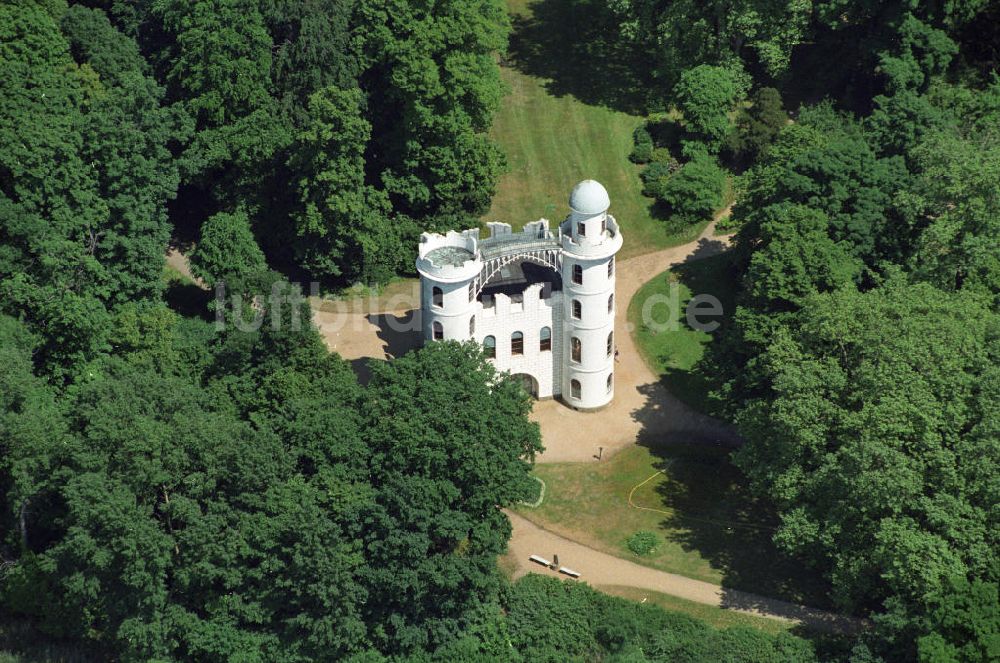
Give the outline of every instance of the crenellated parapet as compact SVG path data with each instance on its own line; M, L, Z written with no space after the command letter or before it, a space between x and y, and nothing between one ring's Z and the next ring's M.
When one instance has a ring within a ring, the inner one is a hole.
M446 234L434 233L421 233L416 268L420 274L435 280L447 283L467 280L477 275L481 271L482 265L478 250L479 240L479 229L470 229L459 232L450 230Z

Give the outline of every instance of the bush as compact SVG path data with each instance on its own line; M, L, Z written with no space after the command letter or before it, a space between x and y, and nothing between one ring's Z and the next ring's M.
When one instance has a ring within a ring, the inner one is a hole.
M614 661L618 663L654 661L688 662L717 661L765 663L814 663L816 659L811 643L789 634L775 636L745 628L717 630L701 621L677 612L669 612L652 603L641 604L597 592L585 584L566 582L553 578L530 574L508 586L503 600L511 650L507 660L537 663L563 663L567 661ZM442 660L487 660L480 654L463 658ZM655 537L651 532L637 532L636 536L643 534Z
M646 126L642 125L633 130L633 149L629 157L632 162L641 164L650 162L654 149L654 145L652 137Z
M688 223L693 223L710 218L722 204L726 173L719 167L714 158L703 152L697 153L660 187L658 198L668 205L675 216Z
M680 165L669 149L664 147L653 148L650 160L653 163L663 163L672 165L672 170L676 170Z
M627 547L635 554L639 556L645 556L653 552L658 542L658 538L655 533L647 531L638 531L627 540Z
M788 123L788 115L784 109L780 93L774 88L766 87L760 89L753 95L751 107L741 111L734 130L728 140L728 148L738 158L752 162L756 160L774 140L780 131Z
M670 164L660 163L652 163L641 173L640 177L643 182L642 194L659 199L662 197L663 189L669 179L675 170Z
M201 239L190 257L190 265L193 273L211 285L227 276L243 277L263 270L267 267L263 253L258 246L251 229L248 215L242 209L232 213L220 212L208 218L201 227Z

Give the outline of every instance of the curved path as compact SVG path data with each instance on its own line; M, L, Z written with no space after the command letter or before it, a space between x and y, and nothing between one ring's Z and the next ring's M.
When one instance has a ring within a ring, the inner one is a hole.
M635 443L658 444L672 439L729 445L738 444L738 438L731 428L716 420L693 410L671 395L647 365L635 346L627 314L632 299L646 282L677 264L718 254L728 248L729 237L713 237L714 220L694 242L620 261L616 269L616 342L620 354L615 369L615 396L611 404L598 412L577 412L553 400L536 403L532 417L540 423L545 451L536 461L541 463L589 461L597 457L601 448L601 458ZM654 315L663 316L665 311L659 310Z
M530 573L538 573L563 578L567 577L540 565L527 561L529 556L535 554L551 559L554 554L559 556L560 563L582 574L581 579L594 586L626 586L655 591L692 601L755 615L800 623L813 629L827 632L850 633L856 631L860 623L858 620L736 590L726 589L713 584L650 568L595 550L546 530L510 511L505 511L513 524L514 534L509 544L509 554L518 561L515 578Z
M591 462L602 448L607 455L638 442L654 444L678 440L731 446L740 443L737 434L723 423L695 411L671 396L637 352L627 320L628 307L637 292L646 282L677 264L715 255L729 248L729 237L714 237L714 220L694 242L618 262L616 326L620 358L616 366L616 391L613 403L597 413L579 413L553 400L536 403L531 417L540 424L545 451L536 462ZM644 566L593 549L549 531L512 512L507 512L514 528L508 551L517 564L515 577L531 572L562 576L527 560L530 554L559 554L562 561L582 574L582 579L595 586L616 585L656 591L701 603L772 618L800 622L818 630L841 632L857 630L861 621L680 576ZM367 360L395 357L421 344L420 327L414 324L413 309L420 306L416 286L409 295L397 296L382 313L353 313L326 302L314 307L314 319L328 347L353 363L364 381ZM171 255L171 264L185 272L182 255Z

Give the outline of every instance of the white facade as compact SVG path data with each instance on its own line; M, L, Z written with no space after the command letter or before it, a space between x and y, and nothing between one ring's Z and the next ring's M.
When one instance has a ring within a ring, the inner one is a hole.
M416 265L421 278L422 305L421 322L425 341L473 339L484 346L498 369L522 377L526 386L539 398L559 397L575 409L593 409L605 406L613 399L615 286L614 256L623 244L616 220L607 213L610 202L605 188L591 179L578 183L569 197L570 213L553 233L545 219L530 223L515 234L506 223L488 223L489 236L480 240L478 229L442 234L423 233Z

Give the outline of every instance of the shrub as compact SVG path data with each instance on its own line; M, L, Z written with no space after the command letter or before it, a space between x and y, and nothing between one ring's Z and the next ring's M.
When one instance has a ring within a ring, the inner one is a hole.
M675 169L671 164L663 163L652 163L642 172L640 176L643 182L643 187L642 194L659 199L662 197L663 189Z
M726 173L719 167L714 158L703 152L697 153L672 176L661 185L658 197L669 206L673 214L688 223L694 223L711 217L715 210L721 206L726 178Z
M741 111L734 130L728 139L728 148L739 158L754 162L774 140L780 131L788 123L788 115L784 109L780 93L774 88L766 87L760 89L753 95L751 107Z
M653 163L664 163L672 165L672 170L676 170L680 165L669 149L664 147L653 148L650 160Z
M653 552L658 542L658 538L655 533L647 531L638 531L630 537L626 542L629 549L635 554L639 556L645 556Z
M506 588L503 601L510 650L506 660L536 663L564 663L568 661L607 661L624 662L667 661L678 663L716 661L767 663L814 663L816 659L811 643L788 634L774 636L744 628L717 630L698 620L684 614L669 612L652 603L641 604L600 593L583 583L564 582L551 577L529 574ZM437 660L492 660L470 647L455 658L433 658ZM502 627L498 635L490 638L491 642L502 639ZM643 534L656 538L651 532L637 532L636 536Z
M217 213L207 219L202 226L200 240L190 257L192 273L212 285L226 276L243 277L263 270L267 267L264 256L257 244L251 229L249 219L245 211L239 210L233 213L223 212Z
M652 137L646 126L642 125L633 130L633 149L630 155L630 159L635 163L648 163L652 156L654 149L654 145Z

